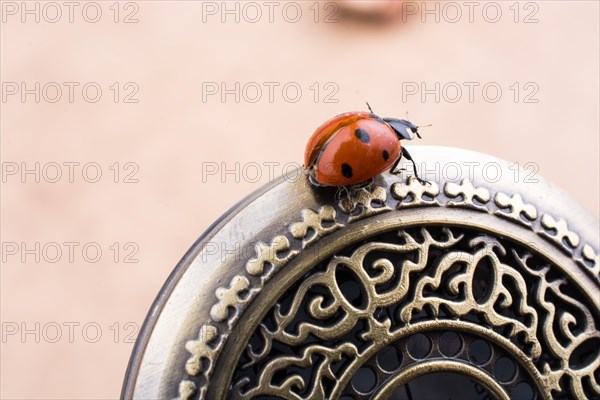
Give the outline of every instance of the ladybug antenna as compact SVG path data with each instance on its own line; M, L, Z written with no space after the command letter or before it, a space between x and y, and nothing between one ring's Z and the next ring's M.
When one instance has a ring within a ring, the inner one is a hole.
M366 104L369 110L373 115L374 113L371 107L367 101Z
M420 128L427 127L431 127L432 125L433 124L430 124L426 125L416 126L417 130L415 130L415 132L418 138L420 139L422 138L418 132L419 127Z

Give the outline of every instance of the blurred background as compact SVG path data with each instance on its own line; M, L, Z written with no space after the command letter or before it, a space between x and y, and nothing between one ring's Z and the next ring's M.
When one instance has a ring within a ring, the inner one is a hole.
M0 46L2 93L0 126L2 173L1 202L1 398L7 399L117 399L134 341L154 297L179 259L206 228L238 200L301 163L306 140L323 121L341 112L366 109L366 100L380 116L409 118L414 124L433 124L414 145L455 146L494 155L528 169L526 177L515 168L515 179L529 181L541 176L562 188L597 217L599 213L599 2L587 1L477 2L415 2L381 1L367 3L302 1L290 2L131 1L127 2L3 2ZM425 174L445 174L437 165L426 165Z

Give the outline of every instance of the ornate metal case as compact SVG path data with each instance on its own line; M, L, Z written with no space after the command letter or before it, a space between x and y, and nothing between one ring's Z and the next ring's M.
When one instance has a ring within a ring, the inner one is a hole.
M492 157L459 149L419 146L410 149L429 185L422 185L408 174L379 176L371 189L362 189L352 198L334 202L335 189L314 189L302 174L281 178L241 202L220 219L193 246L168 279L150 311L130 362L122 397L129 399L397 399L426 396L452 398L600 398L600 298L600 278L598 221L541 178Z

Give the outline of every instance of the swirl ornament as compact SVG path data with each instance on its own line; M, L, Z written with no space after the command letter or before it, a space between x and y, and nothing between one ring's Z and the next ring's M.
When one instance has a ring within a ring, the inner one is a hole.
M449 182L437 177L426 186L415 179L384 175L371 187L362 189L336 203L327 188L316 192L305 182L280 182L245 202L204 238L211 242L241 238L240 253L224 261L220 254L211 257L202 241L192 250L163 290L133 356L124 390L124 398L233 399L374 399L405 398L411 391L428 390L430 395L450 377L467 391L461 394L470 398L600 398L600 269L598 258L597 222L571 203L563 197L539 196L538 189L504 178L500 182L488 183L481 176L463 176ZM485 156L452 149L420 148L420 158L445 162L456 159L481 162L492 159L508 175L509 165ZM239 225L251 219L242 234Z
M377 383L397 379L372 360L387 346L405 346L401 352L405 361L395 370L396 374L435 360L439 366L472 363L474 374L494 377L501 385L488 387L500 397L509 396L516 386L525 384L544 398L572 393L581 399L600 395L594 376L600 365L600 358L581 357L580 353L592 351L592 343L600 343L596 319L592 314L593 305L579 302L563 288L564 279L547 279L557 268L546 260L513 243L506 243L498 238L462 229L459 236L448 228L430 227L388 234L375 238L353 250L350 256L334 255L324 267L318 266L293 289L281 297L253 335L237 368L231 397L245 399L271 395L289 399L336 398L342 394L355 398L370 398L377 390L375 385L370 389L361 389L351 384L353 373L367 365L378 375ZM438 342L442 332L453 332L470 341L485 340L495 349L484 365L468 358L467 351L451 356L438 343L434 356L431 349L413 353L405 348L416 330L433 338L425 341ZM495 364L504 358L517 372L504 379ZM298 368L297 373L289 373L292 366ZM538 291L528 290L533 282Z

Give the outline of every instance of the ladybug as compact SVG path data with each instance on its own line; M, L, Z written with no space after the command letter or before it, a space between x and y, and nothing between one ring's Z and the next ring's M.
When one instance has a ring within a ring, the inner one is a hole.
M367 103L370 112L350 112L339 115L327 121L318 128L309 140L305 151L304 164L309 173L309 178L315 186L359 186L368 185L375 176L388 169L395 174L395 170L403 156L412 162L416 177L421 183L425 183L418 175L415 162L406 148L401 145L400 140L412 140L416 136L421 138L417 126L405 119L383 118L375 115Z

